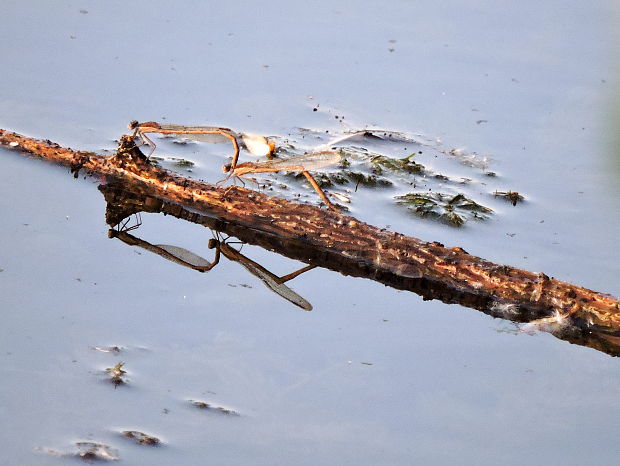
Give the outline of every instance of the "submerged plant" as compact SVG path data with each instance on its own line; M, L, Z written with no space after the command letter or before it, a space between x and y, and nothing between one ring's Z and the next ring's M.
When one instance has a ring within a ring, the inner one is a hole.
M461 194L454 195L437 192L413 192L400 196L396 197L398 204L406 206L412 212L421 217L429 217L436 218L452 226L459 226L463 225L468 217L478 219L486 219L492 210L468 198Z

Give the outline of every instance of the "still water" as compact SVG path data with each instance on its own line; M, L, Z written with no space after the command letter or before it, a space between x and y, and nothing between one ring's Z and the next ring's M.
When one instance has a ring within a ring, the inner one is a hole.
M108 238L104 199L97 187L107 180L73 179L65 169L0 148L1 215L0 288L2 319L0 330L0 457L5 465L75 463L76 442L98 442L126 464L616 464L620 369L617 358L542 334L524 334L513 324L461 306L421 300L417 295L315 268L286 283L314 307L308 313L273 293L239 263L225 259L205 275L179 266L143 249ZM393 199L412 190L412 180L397 176L390 187L331 188L351 198L350 213L366 222L427 240L465 248L469 253L619 296L619 254L614 237L620 226L617 91L618 87L617 6L612 0L590 5L574 2L389 2L381 7L371 2L315 2L302 6L287 2L187 3L177 10L158 2L7 3L0 37L6 45L0 91L0 127L81 149L111 152L131 119L217 125L266 135L302 151L352 131L379 128L408 135L415 142L348 142L346 147L394 156L416 153L415 160L449 179L415 177L416 188L461 192L494 210L486 221L469 219L461 229L412 215ZM230 147L157 140L162 166L215 182ZM177 245L211 260L210 230L158 214L142 214L142 226L133 233L152 242ZM247 244L241 253L279 276L305 265ZM319 204L316 194L302 183L279 176L269 179L276 193ZM160 438L160 446L140 445L120 433L132 429ZM523 193L525 202L514 207L491 194L497 190ZM106 370L122 361L125 383L115 386ZM174 164L173 156L194 162L191 172ZM189 400L208 403L212 409L200 409Z

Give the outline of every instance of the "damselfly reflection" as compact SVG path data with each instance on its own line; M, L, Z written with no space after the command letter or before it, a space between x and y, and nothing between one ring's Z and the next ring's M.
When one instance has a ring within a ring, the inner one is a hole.
M238 133L228 128L211 126L190 126L171 124L162 124L152 121L139 123L136 119L129 123L128 128L134 131L133 136L134 138L138 137L142 140L142 144L148 144L151 148L148 156L152 155L156 148L156 145L145 133L156 133L164 135L170 135L205 142L215 143L230 142L233 144L234 152L230 166L236 167L241 146L254 155L271 157L275 151L275 143L268 141L265 137L246 133Z
M222 170L230 175L229 176L243 177L245 175L253 173L264 173L284 171L299 171L304 175L327 206L338 213L340 210L331 203L314 178L309 172L337 164L342 161L342 156L339 152L327 151L315 152L283 159L273 159L261 162L248 162L242 163L236 166L230 165L225 165Z
M223 238L219 232L211 230L214 237L208 241L208 249L215 249L214 258L210 261L182 247L162 244L152 244L129 233L141 226L141 217L137 213L135 223L130 225L130 218L126 219L108 231L109 238L117 238L129 245L140 247L173 262L200 272L207 272L216 266L219 262L221 255L232 261L240 264L253 275L257 277L271 290L290 302L303 309L308 311L312 310L312 305L284 283L315 267L311 264L289 274L279 277L246 256L230 245L229 237Z

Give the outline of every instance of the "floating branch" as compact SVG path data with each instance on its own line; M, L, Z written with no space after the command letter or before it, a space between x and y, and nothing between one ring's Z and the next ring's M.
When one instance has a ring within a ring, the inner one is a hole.
M330 257L328 268L339 270L334 264L345 262L362 274L383 282L385 277L429 299L435 298L483 310L492 315L516 321L530 321L559 313L570 320L570 328L582 330L573 340L586 339L590 333L604 334L611 345L620 335L620 302L614 297L550 278L542 273L534 273L508 266L495 264L470 254L458 247L446 247L436 242L430 243L363 223L352 217L310 205L297 203L238 187L223 189L178 175L152 166L135 146L131 137L122 137L116 155L108 156L70 150L48 141L39 141L0 129L0 143L30 154L59 162L70 167L75 176L83 169L87 174L112 176L146 192L150 196L175 204L178 208L218 217L219 221L258 232L274 241L295 242L315 251L315 257Z

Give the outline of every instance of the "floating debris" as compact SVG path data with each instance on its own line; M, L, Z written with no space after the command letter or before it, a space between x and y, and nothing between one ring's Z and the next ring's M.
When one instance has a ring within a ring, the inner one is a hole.
M401 132L378 129L366 129L362 130L357 130L349 131L329 141L320 147L332 147L345 142L364 142L364 140L371 140L386 141L394 143L406 143L420 145L424 145L422 140L405 134ZM306 130L307 132L311 132L313 130Z
M91 349L102 352L107 353L119 353L122 351L122 347L116 346L109 346L105 347L101 346L92 346Z
M339 193L330 193L331 197L332 196L341 202L348 203L352 202L351 201L350 197L344 195Z
M514 318L519 315L520 311L518 304L495 301L490 305L489 310L495 312L499 316L503 318L508 319Z
M430 217L437 218L447 224L458 227L463 225L468 217L476 219L486 219L493 210L478 203L461 194L453 195L436 192L435 193L425 192L413 192L400 196L396 197L398 204L404 205L412 212L421 217Z
M207 410L215 412L222 414L234 416L240 416L240 414L233 410L201 401L189 400L189 402L195 406L200 409Z
M127 383L124 376L127 372L121 368L126 364L123 362L119 362L114 366L110 368L106 368L106 371L110 377L110 381L116 386Z
M505 192L501 191L495 191L494 194L495 197L501 197L505 199L506 201L511 202L513 206L515 206L520 202L524 201L524 197L517 192L509 191Z
M436 150L447 155L453 156L458 162L465 166L476 168L486 171L488 168L490 160L489 157L480 155L475 152L468 152L463 148L455 148L447 150L444 150L438 147L437 146Z
M160 444L160 440L156 437L149 435L139 431L135 431L122 431L121 434L125 437L133 440L139 444L143 445L156 446Z
M538 332L558 333L563 331L570 327L570 319L565 315L556 310L552 316L531 321L519 328L521 332L533 335Z
M77 442L76 445L79 451L75 455L84 460L90 461L95 460L112 461L116 461L120 459L116 450L107 445L93 442Z
M60 457L69 457L78 458L86 462L92 463L94 461L119 461L118 451L107 445L94 442L76 442L77 451L74 451L65 453L52 449L37 448L36 451L42 451L50 455Z

